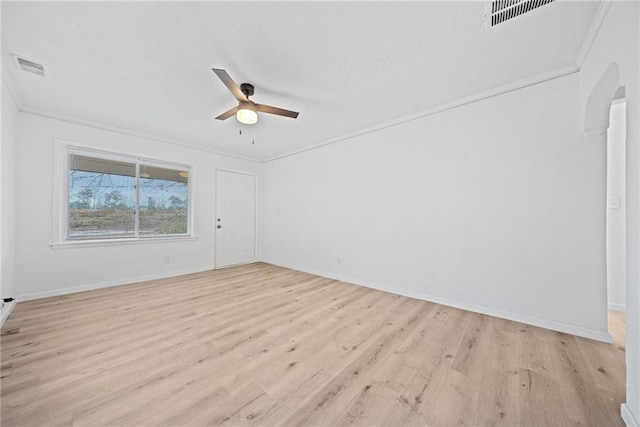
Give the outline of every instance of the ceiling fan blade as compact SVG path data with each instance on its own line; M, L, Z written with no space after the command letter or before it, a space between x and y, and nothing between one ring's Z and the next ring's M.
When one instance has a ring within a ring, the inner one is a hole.
M237 100L242 101L248 101L248 99L241 90L240 88L233 80L225 70L221 69L212 68L212 70L220 79L230 91Z
M227 111L216 117L216 119L221 120L225 120L234 115L235 115L238 109L238 107L235 107Z
M255 104L257 111L260 112L289 117L294 119L298 117L299 113L297 112L280 108L261 104Z

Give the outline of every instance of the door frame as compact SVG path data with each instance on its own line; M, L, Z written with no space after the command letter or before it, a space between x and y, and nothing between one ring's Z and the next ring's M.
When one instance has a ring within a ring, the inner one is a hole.
M218 233L216 225L216 218L218 218L218 178L218 172L223 172L240 174L252 176L254 177L254 252L253 263L259 260L258 254L259 226L258 215L259 215L258 192L259 185L258 182L258 173L243 170L226 168L215 168L214 171L214 215L212 219L214 236L213 243L213 253L214 257L213 261L214 269L225 268L230 266L219 267L217 263L217 246Z

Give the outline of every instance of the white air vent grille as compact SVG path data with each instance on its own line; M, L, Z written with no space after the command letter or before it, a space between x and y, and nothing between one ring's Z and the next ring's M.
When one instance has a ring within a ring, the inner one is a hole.
M17 66L20 70L38 75L44 77L45 75L45 66L32 60L21 57L16 55L12 55Z
M493 0L491 3L490 26L492 27L506 21L531 11L535 9L555 1L556 0Z

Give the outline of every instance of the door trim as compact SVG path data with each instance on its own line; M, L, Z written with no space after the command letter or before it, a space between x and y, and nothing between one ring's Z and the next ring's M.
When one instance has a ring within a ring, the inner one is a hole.
M217 176L219 171L221 172L234 173L252 176L254 177L254 231L255 229L254 238L254 251L253 262L258 261L259 235L259 225L258 216L260 212L258 201L258 191L259 185L258 180L259 178L257 173L242 170L226 168L214 168L214 204L215 206L214 215L212 219L214 235L213 244L213 253L214 257L213 262L214 269L225 268L230 266L219 267L217 264L217 254L216 247L218 235L215 218L218 218L217 192L218 188Z

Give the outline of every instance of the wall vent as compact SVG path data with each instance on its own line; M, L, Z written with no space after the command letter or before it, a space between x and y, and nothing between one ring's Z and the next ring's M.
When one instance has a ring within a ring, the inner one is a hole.
M535 9L555 1L556 0L491 0L490 27L496 26L501 23L531 11Z
M31 73L44 77L45 75L45 68L44 64L41 64L29 59L13 54L12 55L17 66L20 70Z

